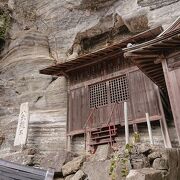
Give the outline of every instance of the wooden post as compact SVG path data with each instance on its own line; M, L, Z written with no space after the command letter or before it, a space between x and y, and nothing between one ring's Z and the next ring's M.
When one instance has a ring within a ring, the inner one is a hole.
M124 102L124 113L125 127L125 139L127 145L129 142L129 130L128 117L127 103L128 102Z
M133 122L133 130L134 132L138 132L138 128L137 124L134 124Z
M72 136L68 135L67 138L67 151L71 151L72 149L71 148Z
M150 142L150 144L154 145L154 143L152 133L151 125L149 115L149 113L146 113L146 117L148 129L149 136Z
M164 142L165 148L172 148L172 146L170 138L168 129L166 120L163 107L162 104L159 91L159 89L157 86L157 92L159 105L161 113L161 117L162 117L160 120L160 124L163 138Z
M179 91L178 81L179 82L174 71L169 71L167 65L166 59L165 58L162 62L162 65L165 78L167 88L170 102L173 115L173 117L175 125L177 136L179 143L180 146L180 123L179 118L180 120L179 106L180 108L179 104L180 100Z

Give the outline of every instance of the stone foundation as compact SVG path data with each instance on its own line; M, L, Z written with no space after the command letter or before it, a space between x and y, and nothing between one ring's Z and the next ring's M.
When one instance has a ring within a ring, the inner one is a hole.
M180 149L163 149L158 146L154 146L147 144L140 143L133 145L127 163L126 167L128 168L128 174L125 178L123 170L124 166L123 159L125 156L125 152L124 148L121 148L117 151L112 154L109 148L103 148L109 145L99 146L99 151L96 151L95 155L90 155L86 156L81 156L74 159L63 166L62 167L62 174L61 179L68 180L129 180L179 180L180 176ZM119 157L115 159L114 156ZM105 155L107 157L104 159Z

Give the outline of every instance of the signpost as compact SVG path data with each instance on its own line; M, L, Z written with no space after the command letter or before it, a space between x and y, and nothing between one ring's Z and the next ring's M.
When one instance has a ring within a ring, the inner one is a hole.
M23 147L23 145L25 145L27 140L28 132L29 116L29 105L27 101L26 103L22 103L20 107L20 112L18 122L16 133L14 144L14 146L19 146Z

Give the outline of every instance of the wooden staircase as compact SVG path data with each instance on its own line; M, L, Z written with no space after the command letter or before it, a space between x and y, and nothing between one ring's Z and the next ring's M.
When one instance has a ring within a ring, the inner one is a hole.
M96 148L97 150L98 145L106 144L110 144L111 146L112 147L115 142L115 138L117 135L117 128L115 124L115 119L111 118L113 117L113 112L115 111L117 104L114 104L114 105L110 114L108 118L108 123L100 127L93 129L95 128L92 128L93 121L95 120L93 114L97 109L92 109L85 125L85 144L86 148L90 149L91 153L95 152ZM88 141L87 139L88 136Z
M111 144L111 147L115 141L115 137L117 136L117 127L116 129L115 125L111 125L113 126L108 126L100 128L96 129L98 130L92 131L90 133L90 141L89 146L94 146L92 147L97 146L103 144L107 144L107 143Z

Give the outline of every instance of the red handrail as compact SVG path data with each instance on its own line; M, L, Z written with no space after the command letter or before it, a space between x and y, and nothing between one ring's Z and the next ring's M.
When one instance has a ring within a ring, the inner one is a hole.
M114 112L116 108L118 108L117 103L114 103L113 107L110 113L110 117L109 115L107 123L106 125L109 129L110 142L111 146L113 145L112 138L112 133L115 133L115 116L114 118L113 125L111 123L113 115ZM87 139L86 141L87 131L87 127L90 121L90 125L89 128L90 128L89 132L91 131L93 124L93 119L94 121L93 116L96 109L97 111L97 108L93 108L90 112L90 113L84 126L85 132L84 131L85 135L85 150L87 146ZM111 127L111 126L113 126L113 130ZM118 110L120 109L116 109Z
M110 124L112 116L113 116L113 113L117 104L116 102L113 107L110 115L107 123L107 126ZM115 122L114 123L115 125Z
M86 138L87 130L87 126L92 117L91 117L93 114L96 108L93 108L90 113L86 122L84 126L85 131L84 131L85 145L85 152L87 148L87 142ZM91 122L91 126L92 124L94 122Z
M84 126L84 128L86 128L91 118L91 117L93 114L96 108L93 108L90 113L86 122Z

